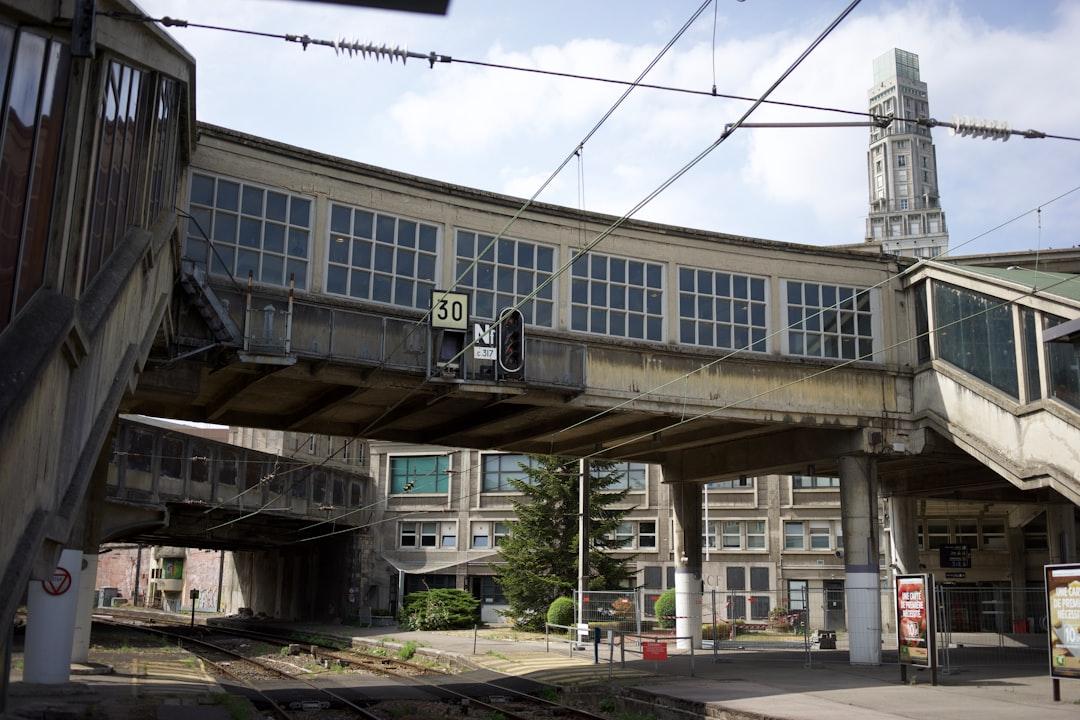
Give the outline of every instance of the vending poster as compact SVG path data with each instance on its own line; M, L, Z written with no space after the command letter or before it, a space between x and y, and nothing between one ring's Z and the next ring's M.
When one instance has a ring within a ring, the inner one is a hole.
M1080 564L1065 564L1061 565L1048 565L1044 567L1049 630L1048 635L1051 678L1071 678L1080 679Z
M925 667L933 667L935 659L934 645L933 608L934 597L932 577L927 575L899 575L896 580L896 607L899 663Z

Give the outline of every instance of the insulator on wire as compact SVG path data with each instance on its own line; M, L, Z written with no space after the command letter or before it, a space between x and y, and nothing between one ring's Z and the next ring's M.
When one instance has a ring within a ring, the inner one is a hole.
M1007 122L971 118L966 116L955 117L951 134L968 137L1007 141L1012 134Z
M356 39L349 41L344 37L331 42L336 54L344 52L351 57L358 55L366 60L370 54L377 61L386 57L392 64L395 59L400 59L405 65L409 54L407 48L399 46L377 45L373 43L362 43Z

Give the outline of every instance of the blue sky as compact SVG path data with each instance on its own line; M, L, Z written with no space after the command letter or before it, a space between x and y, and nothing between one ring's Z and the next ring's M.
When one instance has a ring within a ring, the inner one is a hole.
M518 196L530 195L622 91L616 87L458 65L394 64L335 57L332 51L197 29L170 30L198 60L197 109L199 119L300 146L406 172ZM933 115L942 120L965 114L1077 137L1080 131L1080 3L1048 0L892 1L866 0L775 94L775 98L864 110L873 57L895 46L918 53ZM452 0L448 17L432 17L321 4L250 0L141 0L146 12L206 23L407 46L410 50L628 79L635 76L698 6L699 0L534 2ZM861 129L749 130L738 133L636 216L647 220L786 241L828 245L862 241L867 207L865 164L867 130ZM716 137L746 107L745 103L638 89L584 149L581 189L576 164L569 167L540 200L577 207L582 189L587 209L620 215ZM845 5L844 0L718 0L715 53L711 6L646 80L706 90L711 86L715 61L717 90L751 96L762 92ZM935 129L941 190L954 248L998 223L1080 185L1080 143L1014 138L1005 143L954 137ZM1044 209L1041 240L1032 217L965 246L957 252L983 252L1080 245L1079 192ZM763 107L752 119L760 121L837 119L831 114Z

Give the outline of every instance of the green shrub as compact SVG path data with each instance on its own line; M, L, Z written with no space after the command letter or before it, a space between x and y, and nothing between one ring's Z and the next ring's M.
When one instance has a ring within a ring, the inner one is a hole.
M479 621L479 601L466 591L455 589L436 589L409 594L405 597L399 617L399 623L405 628L411 630L440 630L471 627Z
M549 606L547 613L547 623L555 625L570 626L574 624L576 608L572 599L568 597L557 597Z
M416 642L411 640L404 643L397 653L398 658L404 661L412 659L416 652L417 646Z
M713 623L702 623L702 638L709 640L719 639L724 641L730 637L730 624L725 621L717 621L716 626L718 638L713 638Z
M674 589L670 589L663 592L657 599L654 604L654 613L658 620L657 624L659 628L665 629L673 627L676 613L676 598Z

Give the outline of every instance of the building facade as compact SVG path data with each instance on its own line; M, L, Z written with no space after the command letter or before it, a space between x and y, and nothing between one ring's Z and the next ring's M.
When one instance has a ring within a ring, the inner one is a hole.
M868 91L870 113L894 117L893 122L885 128L875 127L871 129L867 163L870 210L866 229L866 241L880 244L886 253L929 259L948 250L948 235L944 212L941 208L936 155L930 129L916 124L915 119L929 117L927 86L920 78L918 55L899 49L893 49L873 61L874 86Z

